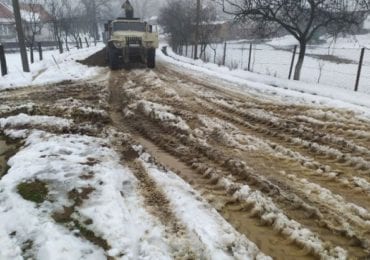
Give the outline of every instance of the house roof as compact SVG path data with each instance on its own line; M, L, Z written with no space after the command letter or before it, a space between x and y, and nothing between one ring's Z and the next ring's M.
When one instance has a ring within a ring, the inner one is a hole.
M42 22L49 22L53 20L53 18L44 8L41 4L27 4L21 3L20 6L22 19L26 21L30 21L32 16L35 20L39 20ZM0 2L0 22L5 22L14 21L13 8L5 4Z
M42 22L49 22L53 20L53 18L44 8L41 4L29 4L21 3L20 6L21 11L22 19L27 20L29 20L27 16L31 16L33 14Z
M14 18L12 10L6 5L0 2L0 21L12 21Z

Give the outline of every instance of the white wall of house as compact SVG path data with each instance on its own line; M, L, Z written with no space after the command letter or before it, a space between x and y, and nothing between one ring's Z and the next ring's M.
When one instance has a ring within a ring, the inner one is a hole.
M15 41L16 39L16 34L15 25L13 21L11 20L7 20L3 19L1 20L0 21L0 42L4 42Z

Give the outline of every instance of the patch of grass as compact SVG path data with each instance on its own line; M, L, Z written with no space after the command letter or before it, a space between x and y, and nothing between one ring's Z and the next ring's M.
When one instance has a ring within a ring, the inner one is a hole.
M17 186L18 192L25 200L31 201L37 203L41 203L45 201L48 194L48 189L46 183L43 182L38 180L36 180L32 182L27 182L21 183Z
M22 253L23 258L26 259L34 259L33 255L32 254L33 243L35 243L31 240L28 240L24 242L21 247Z
M69 207L63 207L63 211L57 212L52 213L52 218L58 223L65 223L72 222L73 220L72 215L75 211L76 206L80 206L82 205L84 200L88 199L90 194L95 190L93 187L84 187L79 191L75 189L72 190L68 192L68 198L73 201L73 205ZM89 224L92 224L92 220L91 223Z
M74 201L74 207L77 206L81 206L83 202L83 201L88 199L90 194L94 191L95 191L95 188L91 187L85 187L81 189L80 192L75 189L71 190L68 194L68 197L69 199Z
M55 222L60 223L67 223L72 221L71 215L74 213L74 206L70 207L63 207L63 211L59 212L55 212L52 214L52 218L53 218Z
M0 145L4 146L5 145L5 151L4 151L4 147L1 149L3 151L0 155L0 179L7 174L7 173L10 168L10 167L7 163L7 162L11 157L17 153L22 143L23 142L17 141L15 141L3 135L1 131L0 132ZM5 140L5 143L1 143L4 142Z
M73 216L73 213L75 213L76 207L83 205L83 201L88 199L90 194L96 190L92 187L85 187L78 190L74 189L68 192L68 198L73 201L73 205L69 207L63 207L63 211L53 213L52 217L56 222L64 225L71 230L76 229L80 232L78 235L84 238L94 244L102 248L106 251L110 249L108 242L104 239L98 236L91 230L85 227L94 223L92 219L87 219L82 223Z
M73 222L75 226L80 232L81 236L82 236L87 240L96 245L102 248L107 251L108 250L110 250L110 247L106 240L100 237L96 236L94 232L90 230L85 227L79 222L75 220Z

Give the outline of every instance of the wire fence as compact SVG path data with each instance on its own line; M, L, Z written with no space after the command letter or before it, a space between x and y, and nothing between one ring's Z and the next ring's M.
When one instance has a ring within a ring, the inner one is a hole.
M321 46L309 45L306 52L304 63L301 73L300 81L315 84L322 84L339 88L357 91L370 94L370 50L366 48L336 47L329 46L325 47ZM226 42L228 43L209 44L204 48L199 47L198 53L200 53L199 58L206 62L209 62L228 67L231 70L243 70L278 78L293 79L295 65L298 59L299 47L291 46L278 47L263 43L239 42ZM175 50L178 54L192 58L194 54L194 46L185 46L180 46Z

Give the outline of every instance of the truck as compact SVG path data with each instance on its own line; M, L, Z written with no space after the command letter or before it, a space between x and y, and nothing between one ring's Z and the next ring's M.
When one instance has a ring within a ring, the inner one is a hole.
M138 18L134 18L132 6L129 3L129 9L127 6L128 0L123 6L126 10L126 17L120 17L107 23L105 27L106 54L109 66L113 70L120 68L123 65L127 65L134 62L140 62L145 64L149 68L155 68L155 62L156 50L159 46L158 33L153 31L153 26Z

